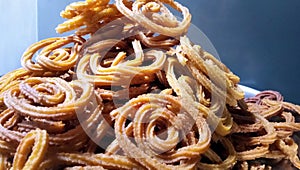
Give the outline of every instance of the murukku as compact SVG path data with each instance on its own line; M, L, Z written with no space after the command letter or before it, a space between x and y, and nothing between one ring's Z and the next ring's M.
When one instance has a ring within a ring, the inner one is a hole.
M80 125L76 127L77 128L65 130L64 132L57 134L58 133L53 133L49 135L49 143L51 146L55 146L56 150L64 151L68 151L72 150L73 151L82 148L84 144L85 144L87 140L87 137ZM7 120L14 115L14 112L7 109L7 110L2 113L1 112L0 123L0 134L1 134L0 138L4 141L2 145L1 146L4 151L9 151L12 153L14 153L12 148L17 145L19 144L26 134L32 130L34 130L37 128L36 126L26 127L16 124L13 128L9 129L7 129L4 125ZM6 142L10 142L9 146ZM67 147L64 143L68 143Z
M104 56L97 53L84 55L78 64L77 69L77 73L78 79L86 80L98 86L118 86L122 85L125 86L127 81L127 85L132 84L132 85L146 83L153 81L154 75L157 72L162 68L166 58L165 54L162 51L154 50L149 51L144 54L141 45L139 41L133 41L132 43L134 52L135 54L135 58L131 60L125 60L127 57L126 53L122 52L117 54L109 67L104 67L99 64L99 60L101 61ZM116 45L118 41L116 40L106 40L95 45L101 44L100 48L110 47L110 48ZM153 62L148 65L142 65L145 63L142 61L148 61ZM93 46L88 48L94 48ZM88 74L90 72L93 74Z
M220 61L200 46L192 43L186 35L191 21L191 15L186 7L173 0L116 0L115 4L107 0L86 0L86 1L70 3L60 15L67 20L55 28L58 33L74 31L74 35L50 38L34 43L24 53L20 61L23 67L6 74L0 80L0 169L154 169L245 169L300 168L299 154L300 106L284 101L280 93L273 91L264 91L251 98L244 99L244 94L238 86L240 79ZM182 20L175 17L172 10L182 13Z
M277 141L277 144L279 148L288 158L293 164L293 165L299 169L300 167L300 162L298 154L298 146L294 141L293 139L288 138L286 139L282 139Z
M176 37L182 35L187 32L191 19L191 15L188 9L177 2L170 0L172 1L134 1L131 8L126 6L124 3L125 0L116 0L116 6L121 13L128 18L133 21L144 27L152 32L159 33L164 35ZM165 3L169 5L176 10L182 12L183 19L180 23L164 4Z
M21 62L22 66L26 69L33 72L43 72L50 71L54 72L61 71L66 71L75 66L81 46L86 40L79 36L69 36L67 37L63 37L49 38L33 44L25 51L22 57ZM36 58L36 63L31 60L39 50L42 50L38 54ZM68 47L63 47L65 46L74 42L74 46Z
M78 14L78 13L86 11L92 8L94 8L104 6L109 4L109 1L107 0L87 0L85 1L81 1L72 3L67 6L65 10L60 13L60 15L64 18L69 19L73 17L74 17L74 15Z
M299 131L299 123L297 122L299 114L297 110L297 106L283 101L283 99L279 92L271 91L263 91L255 96L245 100L248 106L248 112L242 111L241 110L237 112L230 109L234 118L235 123L236 123L233 129L232 141L235 145L238 157L240 161L251 160L258 162L260 159L263 163L263 159L275 160L279 160L289 159L293 166L297 167L299 161L297 147L298 147L293 138L295 132ZM275 167L281 166L282 163L269 163L266 164ZM291 107L284 107L284 105L288 105ZM254 135L261 135L256 138ZM235 138L236 134L240 137ZM292 165L288 165L287 167L292 167ZM234 142L236 141L241 141L238 143ZM252 148L248 146L253 145Z
M11 89L5 94L4 101L8 108L14 110L23 116L28 116L36 118L46 118L59 119L67 119L76 117L75 113L76 109L79 109L84 106L89 100L92 94L92 86L81 81L74 81L69 83L59 78L39 78L29 78L20 83L19 85ZM80 88L82 91L81 97L77 98L74 88ZM40 105L42 106L35 106Z
M147 168L168 169L176 168L189 169L193 168L195 166L197 158L206 150L209 145L210 137L210 131L200 113L196 120L193 120L191 111L197 111L197 109L187 108L176 99L171 96L159 94L150 94L146 95L142 95L137 98L131 100L123 106L114 111L117 113L115 125L115 131L118 144L127 155L133 158ZM192 129L195 123L196 135L200 135L196 143L184 142L182 148L175 149L180 141L180 136L185 136L188 131ZM136 144L133 143L130 136L127 136L132 133L135 135L132 138ZM125 124L126 120L131 120L133 121L126 126ZM177 161L180 165L174 165Z
M188 78L191 73L185 68L183 66L179 61L174 58L168 58L165 70L167 74L166 77L168 82L174 91L185 100L185 103L195 103L200 111L203 113L211 127L213 127L216 132L221 135L224 136L230 133L233 122L230 114L224 106L220 107L223 105L222 100L218 100L213 104L205 106L205 101L203 104L203 98L199 97L201 92L200 89L193 89L193 84L197 84L197 87L202 87L195 80ZM178 72L187 74L187 76L182 75L177 79L175 70ZM221 112L221 116L218 116L220 112Z
M198 169L204 169L202 170L209 169L231 169L236 163L237 159L237 155L234 147L230 140L224 137L219 137L215 135L212 138L214 143L219 144L219 143L224 146L223 147L219 147L215 146L218 150L214 149L212 145L210 148L210 149L205 152L202 157L205 157L211 161L213 163L206 163L202 162L203 158L201 158L197 165ZM219 153L222 148L222 154ZM226 158L223 158L225 154Z
M26 169L37 169L40 163L43 161L45 153L47 152L48 142L49 138L47 132L44 130L36 130L28 133L26 135L22 140L19 145L15 154L12 168L13 170ZM32 147L32 152L31 150Z
M29 77L32 73L22 68L15 70L10 72L6 74L0 78L0 94L1 94L8 89L13 86L17 83L16 81L24 80L25 79Z
M146 46L150 48L165 48L167 49L174 46L179 44L179 40L178 39L163 35L154 36L154 33L147 33L139 32L137 36L137 39L141 41Z
M114 4L107 4L110 2L105 0L106 1L89 1L73 3L66 7L66 10L61 12L61 16L68 19L68 20L61 24L59 24L56 28L57 33L62 33L73 30L78 29L77 35L93 34L94 33L103 26L101 23L103 21L107 23L107 20L111 21L120 17L121 15Z
M233 106L237 105L237 101L244 98L244 94L237 86L239 79L232 73L225 66L215 62L218 60L211 60L212 56L208 53L202 50L200 46L196 46L191 44L190 40L186 37L181 37L180 42L180 46L177 50L177 55L182 56L186 58L187 67L190 68L194 78L211 93L219 100L225 100L227 104ZM210 55L210 57L205 57L206 55Z

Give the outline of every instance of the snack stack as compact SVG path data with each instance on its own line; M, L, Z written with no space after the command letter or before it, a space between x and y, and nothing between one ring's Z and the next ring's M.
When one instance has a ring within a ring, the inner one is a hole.
M111 4L109 0L87 0L82 2L75 2L69 5L61 12L61 16L67 20L56 28L57 33L72 32L69 36L49 38L33 44L24 53L20 61L23 67L6 74L0 80L0 169L157 169L268 169L286 166L300 168L298 153L297 133L300 129L299 117L300 107L284 101L279 92L269 91L262 92L255 97L244 100L244 94L238 87L239 77L234 74L222 63L198 45L193 44L186 35L191 21L191 15L186 7L172 0L117 0ZM171 11L171 9L182 13L182 20L178 20Z

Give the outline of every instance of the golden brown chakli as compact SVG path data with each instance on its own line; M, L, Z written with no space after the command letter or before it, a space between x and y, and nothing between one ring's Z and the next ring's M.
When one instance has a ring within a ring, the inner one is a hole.
M55 28L58 33L74 31L74 35L50 38L35 43L26 50L21 58L22 68L9 72L0 79L0 169L154 169L256 169L278 167L286 160L295 167L300 168L298 153L298 137L294 134L300 130L299 116L300 107L284 101L279 93L271 91L261 92L255 97L244 100L244 94L238 86L239 77L234 74L222 63L198 45L193 44L185 35L191 23L191 15L186 7L173 0L117 0L112 4L107 0L86 0L86 1L70 3L60 15L67 20ZM182 20L177 19L170 8L182 13Z

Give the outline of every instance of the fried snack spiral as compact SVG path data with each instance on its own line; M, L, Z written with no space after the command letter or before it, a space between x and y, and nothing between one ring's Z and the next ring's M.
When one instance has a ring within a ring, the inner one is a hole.
M234 147L230 140L224 137L219 137L215 135L212 138L214 142L219 143L221 143L225 149L224 148L223 153L220 153L218 149L214 151L212 148L212 146L209 150L202 155L206 157L213 162L212 164L206 163L201 162L201 158L200 161L197 165L198 169L222 169L231 169L235 164L237 160L237 155ZM224 154L224 151L226 155L227 153L227 157L223 160L222 159L219 155Z
M103 110L105 106L102 102L100 102L96 109L86 118L83 118L87 115L83 115L77 114L77 115L80 120L82 120L81 125L85 132L89 137L96 145L100 145L102 140L108 132L111 127L112 121L105 117Z
M300 140L296 132L300 131L300 106L283 101L283 97L278 92L266 91L244 101L244 94L239 88L239 77L234 74L221 62L198 45L194 45L186 36L191 20L190 10L173 0L116 0L114 4L107 0L85 0L85 1L70 3L60 15L67 20L55 28L58 33L73 31L75 35L45 39L32 45L24 52L21 62L23 68L11 72L0 78L0 169L155 169L268 169L288 165L292 168L300 168L298 145ZM183 19L179 21L171 11L169 7L182 13Z
M162 51L154 50L149 51L144 54L141 45L139 41L133 41L132 43L135 56L134 60L125 60L127 54L123 52L118 53L111 63L110 67L104 67L99 64L99 60L103 60L103 56L97 53L91 54L85 54L79 62L77 69L77 73L78 79L86 80L93 83L97 86L106 86L113 85L111 86L126 85L127 80L131 84L140 84L149 82L153 81L154 75L157 72L162 68L164 63L166 59L166 55ZM95 44L98 47L97 50L101 50L101 48L110 48L116 45L118 41L116 40L106 40ZM142 67L143 61L147 60L151 59L152 63ZM91 46L90 49L95 48L95 46ZM88 69L90 69L91 74L88 73Z
M123 0L116 0L116 6L121 13L128 18L133 21L144 27L152 32L158 33L164 35L176 37L186 33L190 24L191 19L191 15L188 9L177 2L172 0L168 1L140 1L138 0L133 2L132 7L127 7ZM165 3L169 5L177 11L182 12L183 19L180 23L176 18L163 3Z
M6 107L3 102L4 102L4 94L7 90L16 85L21 81L31 76L32 74L31 72L26 70L22 68L15 70L10 72L6 74L0 78L0 112L4 111L6 108Z
M277 135L274 126L273 126L265 119L261 116L257 114L255 114L255 117L260 120L263 124L265 130L267 134L261 136L253 137L243 137L242 135L235 139L237 141L241 141L240 144L245 145L244 147L246 148L250 146L254 146L256 148L245 151L238 151L237 153L239 161L240 160L253 160L257 158L262 157L267 153L268 153L269 145L275 142L277 138Z
M119 145L125 153L127 155L133 158L144 166L150 169L156 168L159 169L192 169L195 165L201 153L205 152L209 146L210 138L210 131L205 121L200 113L195 121L192 117L192 111L198 111L195 109L186 107L179 102L175 97L169 95L157 94L145 94L131 100L123 106L114 111L114 114L118 116L115 121L115 128L116 138ZM183 148L176 148L178 143L181 141L181 136L184 136L193 128L197 129L192 133L195 135L199 135L199 138L193 142L189 143L188 140L182 144ZM131 122L126 126L126 121L131 120ZM172 165L178 161L179 165ZM160 132L164 137L160 136ZM131 141L134 140L136 144Z
M190 68L194 78L198 81L197 82L207 89L210 93L214 94L217 99L226 99L226 103L232 106L237 106L237 101L244 98L244 94L237 86L238 81L239 83L239 78L232 73L228 68L210 54L202 50L200 46L196 46L191 44L190 40L185 36L180 38L181 45L176 49L176 54L180 61L182 61L184 65L186 64L188 68Z
M68 20L61 24L60 24L56 27L56 31L59 33L63 33L69 31L78 29L80 29L76 31L77 36L78 35L92 34L94 33L100 28L103 26L102 22L107 23L113 20L122 16L114 4L109 4L109 1L105 0L95 1L97 0L89 1L91 0L87 0L84 2L77 2L73 3L68 6L67 6L65 10L61 12L61 16L64 18L68 19Z
M174 58L168 58L165 70L166 70L167 75L166 75L168 82L177 95L183 97L187 103L197 103L199 110L204 113L204 116L207 117L207 121L211 127L215 128L216 132L221 135L224 136L230 133L233 122L230 113L228 113L227 109L223 106L225 102L221 100L218 100L214 103L206 106L202 101L203 101L200 96L203 94L198 88L197 89L193 88L193 84L197 84L197 87L202 87L201 85L191 78L189 78L193 76L184 76L182 75L177 79L175 69L177 72L184 73L184 72L188 75L192 74L188 69L184 68L182 64L180 64L178 60ZM221 116L218 115L221 111ZM207 99L210 100L212 99Z
M69 83L59 78L47 78L31 77L23 81L9 90L5 95L4 102L9 109L7 109L1 113L0 129L1 129L0 133L2 134L1 139L15 143L15 144L20 142L24 136L24 133L37 128L42 128L54 134L50 134L50 145L58 147L57 150L67 150L79 148L84 144L87 138L81 126L77 126L72 129L66 125L71 120L76 118L76 112L81 112L82 110L90 99L93 93L92 85L78 80ZM64 146L65 142L69 142L69 146ZM77 94L79 89L81 93ZM21 120L25 117L28 117L24 120Z
M43 72L50 71L54 72L59 71L66 71L73 67L76 63L78 58L78 54L81 46L85 41L82 37L76 36L70 36L66 37L49 38L33 44L25 51L22 57L21 62L22 66L27 70L34 72ZM42 50L38 54L36 58L36 63L31 60L38 51L38 50ZM70 47L63 47L65 46L74 42L74 46Z
M64 18L70 19L71 18L77 15L78 15L79 12L83 12L87 11L91 8L94 8L104 6L109 4L109 1L107 0L88 0L86 1L81 1L72 3L67 6L64 11L63 11L59 14Z
M299 169L300 167L300 162L298 154L298 146L294 141L293 139L289 138L285 139L282 139L277 141L277 144L278 146L281 150L288 158L293 164L293 165Z
M281 160L288 159L295 167L299 168L298 146L295 141L294 137L294 133L300 130L299 127L299 111L298 106L290 103L284 102L280 93L268 90L270 91L264 91L251 98L245 100L248 106L248 112L239 110L238 112L230 109L233 116L235 124L232 131L231 139L237 151L238 161L246 161L246 165L250 161L267 159L272 160ZM268 163L272 166L280 166L281 165Z
M32 130L36 130L37 126L23 127L17 122L10 128L6 127L7 122L14 117L15 113L8 109L1 113L0 120L0 132L1 136L0 137L3 141L1 145L0 146L2 151L7 152L13 153L15 152L13 148L19 144L26 134ZM72 151L80 149L85 144L87 140L87 137L80 125L77 128L71 129L59 134L56 133L50 134L49 141L50 146L55 146L56 150L61 151ZM67 146L64 144L68 143L68 145ZM8 141L11 144L7 144Z
M266 90L268 91L263 91L256 95L256 96L246 99L244 100L248 103L251 103L262 104L262 100L269 99L267 100L279 101L283 101L283 96L278 92L270 90Z
M92 86L81 81L74 81L69 83L59 78L43 78L33 77L25 80L10 90L5 94L4 101L7 107L17 112L23 116L28 116L33 118L48 119L50 118L56 120L60 120L74 118L76 109L79 109L85 105L89 100L92 94ZM82 90L81 97L77 98L75 90L77 88ZM42 106L36 106L36 104L40 105Z
M25 169L23 170L30 169L37 169L39 165L43 160L45 154L47 150L49 137L48 136L47 132L43 130L36 130L29 132L22 140L18 147L14 157L13 165L12 170L16 170ZM31 155L28 157L29 153ZM32 147L32 152L31 150Z
M293 132L295 131L299 131L300 129L299 124L300 126L299 122L296 121L299 116L300 111L299 106L286 102L283 101L283 98L280 93L273 91L268 90L270 91L264 91L253 97L245 101L248 103L249 109L253 112L258 112L269 121L270 121L273 126L275 127L277 134L280 138L284 138L292 136ZM280 120L280 122L272 122L272 120Z
M23 80L29 77L32 73L22 68L15 70L10 72L6 74L0 78L0 93L2 93L17 83L14 81L18 81Z
M145 46L152 48L165 48L167 49L174 46L179 44L179 40L178 39L163 35L154 36L154 33L145 33L141 31L140 31L137 36L137 39L141 41Z

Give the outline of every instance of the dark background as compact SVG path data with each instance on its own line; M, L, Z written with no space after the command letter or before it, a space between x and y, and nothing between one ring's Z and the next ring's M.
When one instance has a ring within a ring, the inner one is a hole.
M192 22L206 34L217 50L222 61L235 73L241 77L241 84L261 90L270 89L280 91L284 96L286 100L300 104L300 92L299 88L300 80L300 71L299 67L300 59L299 49L300 33L300 0L177 0L181 3L188 7L193 16ZM54 30L57 24L65 21L59 17L59 12L68 4L73 1L69 0L65 1L59 0L42 0L38 2L38 38L42 39L57 35Z
M240 76L242 84L261 90L271 89L280 91L284 96L286 100L295 102L300 104L300 92L299 88L300 80L300 72L299 68L300 60L299 46L300 30L300 1L296 0L253 0L249 1L241 0L205 0L189 1L179 0L188 6L193 16L193 24L197 25L210 39L219 53L221 59L232 71Z

